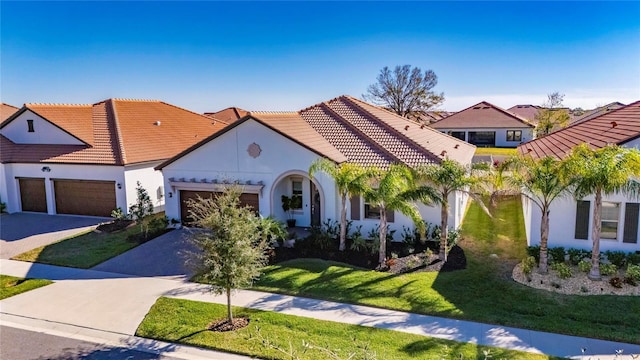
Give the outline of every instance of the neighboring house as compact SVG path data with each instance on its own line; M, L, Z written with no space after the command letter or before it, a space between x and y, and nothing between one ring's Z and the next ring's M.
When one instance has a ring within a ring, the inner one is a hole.
M4 121L12 115L20 109L18 108L8 104L2 103L0 103L0 123Z
M530 142L520 145L517 150L522 154L527 154L535 158L550 156L561 158L567 156L572 149L579 144L586 143L597 149L611 143L627 147L640 148L640 101L632 104L589 120L584 121ZM591 241L593 210L593 196L578 200L571 198L557 200L552 205L550 214L549 247L562 246L566 248L576 248L591 249ZM606 250L640 251L640 244L638 231L640 198L625 198L622 194L603 197L602 228L606 229L602 233L601 249ZM523 206L525 219L527 238L530 245L538 245L540 240L541 211L523 196Z
M217 112L212 112L204 113L204 115L214 119L219 120L227 124L233 123L234 122L249 114L249 111L244 110L236 107L231 107L224 109Z
M440 131L467 142L480 147L515 147L519 144L530 140L534 138L534 125L523 118L487 102L481 102L432 124L431 127Z
M595 118L611 111L616 110L625 106L625 105L619 102L612 102L612 103L590 110L586 111L580 116L573 117L570 123L571 125L574 124Z
M187 221L189 216L187 200L199 196L207 197L235 183L242 187L241 202L251 206L263 216L272 216L284 222L288 215L283 211L281 197L296 194L302 197L302 206L292 212L298 226L306 227L319 224L329 219L338 220L340 212L340 199L333 180L321 172L311 179L308 173L309 166L319 158L327 158L337 163L351 162L367 166L387 167L395 162L413 166L438 162L447 157L464 164L470 164L476 147L422 125L418 124L381 108L347 96L342 96L296 112L254 112L158 166L164 175L167 194L166 213L168 217ZM353 226L361 225L365 235L379 223L379 210L356 196L349 203L348 218L353 221ZM450 225L458 227L461 223L467 199L463 194L456 194L451 197ZM402 226L413 227L411 220L400 213L389 213L390 228L397 230L396 237L400 237ZM419 205L423 218L431 223L439 223L440 212L438 208Z
M442 111L436 110L429 111L420 111L411 113L406 117L412 120L421 124L425 124L429 125L434 123L445 118L454 114L455 112Z
M536 116L538 112L542 107L537 105L526 104L516 105L506 110L517 115L520 117L525 119L533 125L537 126Z
M159 101L109 99L92 105L46 104L27 104L0 124L0 196L7 205L8 212L32 211L53 214L72 214L98 216L109 216L112 210L119 207L126 211L136 200L136 182L140 181L149 194L157 211L163 209L165 203L162 174L154 170L155 166L224 127L223 123L190 111Z

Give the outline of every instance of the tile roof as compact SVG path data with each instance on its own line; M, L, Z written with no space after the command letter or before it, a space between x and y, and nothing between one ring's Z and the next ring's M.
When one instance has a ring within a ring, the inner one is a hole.
M250 119L258 121L315 152L338 163L347 161L367 166L385 167L393 163L404 163L411 166L428 163L438 163L445 158L450 158L464 164L469 164L475 151L475 146L439 132L426 126L418 124L381 108L348 96L341 96L336 98L310 107L297 112L254 112L233 124L157 167L162 168L207 142L212 140L227 131Z
M600 148L610 144L616 144L620 145L640 137L640 100L624 107L604 114L598 117L583 121L545 136L520 145L517 148L520 154L528 154L535 158L550 156L561 158L570 152L572 148L582 143L586 143L595 148Z
M594 118L606 113L620 108L626 106L619 102L614 102L609 104L587 111L581 116L576 116L571 120L570 124L574 124Z
M90 164L122 165L166 159L171 157L214 132L224 128L225 124L217 122L213 125L211 118L159 101L109 99L92 105L26 104L20 111L2 124L4 126L20 113L29 109L69 133L84 141L87 145L48 145L16 144L3 136L0 142L0 160L4 163L35 163L40 162Z
M501 128L524 127L535 127L528 120L492 104L483 101L443 119L430 126L436 129L462 129L485 128Z
M8 104L2 103L0 103L0 122L4 121L12 115L20 109L18 108Z
M217 112L212 112L204 113L204 115L229 124L234 122L242 118L251 112L235 107L231 107L224 109Z
M520 117L526 119L533 124L537 124L535 117L538 112L541 108L540 106L536 105L524 104L516 105L506 110Z

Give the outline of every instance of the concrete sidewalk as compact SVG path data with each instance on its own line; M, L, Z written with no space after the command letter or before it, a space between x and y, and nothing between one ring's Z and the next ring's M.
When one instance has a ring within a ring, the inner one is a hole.
M143 278L89 270L82 270L4 260L0 260L0 273L14 276L46 278L57 280L54 284L0 301L0 311L4 317L9 314L19 318L33 318L95 330L106 331L131 336L157 298L162 296L225 304L225 296L212 296L203 285L164 278ZM631 359L631 354L640 354L640 345L619 343L466 321L435 317L375 308L252 291L242 290L233 296L233 305L238 306L338 322L386 329L408 333L510 349L566 357L604 359ZM624 350L624 356L615 357L617 350ZM122 314L127 314L124 320Z

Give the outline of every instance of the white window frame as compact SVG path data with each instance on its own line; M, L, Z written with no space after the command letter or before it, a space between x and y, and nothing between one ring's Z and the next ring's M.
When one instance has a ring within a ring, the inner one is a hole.
M601 220L600 218L601 225L601 229L605 229L603 225L605 222L610 223L615 223L615 229L616 227L615 233L612 238L609 232L606 233L601 230L600 238L604 240L608 240L617 241L618 239L618 235L620 228L621 202L615 202L603 201L602 203ZM617 219L604 219L604 212L605 204L613 204L617 209Z

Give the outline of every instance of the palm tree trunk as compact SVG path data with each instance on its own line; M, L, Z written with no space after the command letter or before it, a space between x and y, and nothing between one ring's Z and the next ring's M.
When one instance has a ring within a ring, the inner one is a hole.
M346 246L346 227L347 219L346 221L347 207L347 195L345 192L342 197L342 204L340 224L340 240L339 251L344 251Z
M229 287L226 288L227 304L227 315L228 321L230 324L233 323L232 309L231 306L231 288Z
M592 241L593 242L592 249L592 258L591 260L592 264L591 269L587 277L592 280L601 280L600 267L599 268L600 248L601 222L602 196L602 193L600 189L597 189L595 195L595 202L593 218Z
M441 206L441 227L440 242L440 246L439 259L445 262L447 261L448 229L448 221L449 205L447 197L443 196L443 202Z
M540 256L539 263L539 273L544 274L548 274L548 254L547 256L548 248L549 224L549 210L546 206L542 209L541 232L540 250L539 255Z
M379 264L382 269L385 266L386 256L386 243L387 227L386 210L384 206L380 206L380 224L379 239L380 243L379 248Z

